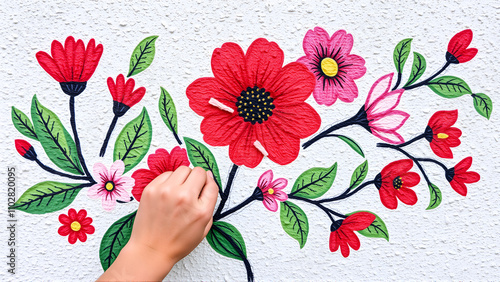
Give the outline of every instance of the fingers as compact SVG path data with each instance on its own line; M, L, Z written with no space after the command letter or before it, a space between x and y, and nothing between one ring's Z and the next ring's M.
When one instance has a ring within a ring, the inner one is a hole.
M181 166L175 170L170 176L168 179L169 184L175 185L175 186L183 184L189 176L191 172L191 170L189 167L185 166Z
M199 198L201 202L205 204L207 209L208 209L213 212L215 205L217 201L218 191L218 187L215 181L211 172L207 171L206 183L205 184Z
M198 198L206 182L207 176L207 174L203 168L199 167L194 167L196 168L193 168L187 179L184 183L185 189L190 193Z

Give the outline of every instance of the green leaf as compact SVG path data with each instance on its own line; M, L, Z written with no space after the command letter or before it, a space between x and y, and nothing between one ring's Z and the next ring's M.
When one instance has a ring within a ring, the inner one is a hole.
M362 235L366 237L375 238L383 238L389 241L389 234L386 226L382 219L379 216L372 212L368 211L358 211L347 214L349 216L356 213L361 212L367 212L372 214L375 215L376 219L366 228L357 232Z
M13 106L12 105L11 118L12 116L12 121L15 127L20 133L29 138L36 140L38 140L35 130L28 116L18 109Z
M366 177L368 172L368 162L366 159L362 164L357 167L353 173L351 178L350 187L351 190L355 188L361 184Z
M319 168L321 167L312 168L302 173L297 179L294 184L292 188L291 194L301 197L310 199L314 199L320 197L328 191L332 185L334 181L336 175L337 167L337 163L334 163L334 165L328 168Z
M364 158L365 156L361 147L352 139L346 136L340 135L336 135L337 137L346 143L356 152Z
M130 61L129 73L128 73L127 77L137 74L143 71L150 66L154 58L155 54L155 42L158 36L150 36L141 41L136 47L133 52Z
M411 48L411 44L412 38L408 38L401 41L397 44L394 50L393 55L393 59L395 66L396 69L398 73L402 73L405 63L410 53Z
M210 170L212 173L218 185L220 190L222 189L221 180L218 166L215 158L211 151L202 143L188 137L184 137L184 142L185 140L188 155L190 162L195 166L201 167L206 170Z
M142 160L149 150L152 138L152 125L146 108L144 107L140 115L125 126L116 139L113 156L115 161L121 159L125 165L125 173L134 167Z
M132 232L132 228L135 220L136 212L138 211L134 211L134 212L123 217L118 220L111 225L104 235L101 241L99 252L99 256L102 267L105 272L112 264L115 260L122 249L126 244L129 240Z
M70 205L83 187L89 187L88 183L83 184L79 183L62 183L51 181L44 181L33 186L23 193L16 203L9 208L19 210L32 214L43 214L58 211Z
M72 173L80 175L84 174L79 160L75 143L68 131L65 128L56 114L43 106L37 99L35 94L32 101L31 114L34 126L35 132L43 148L47 155L54 164L63 170Z
M175 105L173 100L169 93L161 86L161 94L159 102L159 111L163 121L169 129L174 135L177 141L181 145L182 143L178 136L178 131L177 114Z
M442 200L442 194L439 188L435 185L431 183L427 186L429 187L430 195L430 201L429 205L426 209L426 210L430 210L436 208L441 204Z
M409 86L416 82L424 73L426 69L426 62L425 57L420 54L416 52L414 52L414 57L413 64L410 76L407 82L404 86L405 87Z
M465 94L472 94L471 90L465 81L457 77L451 76L442 76L428 82L427 86L437 94L445 98L456 98L461 96Z
M293 238L299 242L300 248L302 248L305 246L307 239L309 228L308 220L306 215L302 209L293 203L289 201L280 202L280 218L282 226L285 232Z
M493 105L491 98L485 94L481 93L472 94L472 95L474 103L474 106L477 112L482 116L488 118L486 119L490 119L491 114Z
M212 227L206 237L207 240L211 247L218 253L224 256L235 259L239 260L243 260L243 258L246 258L246 247L242 236L240 232L232 225L228 223L220 221L217 221L213 223Z

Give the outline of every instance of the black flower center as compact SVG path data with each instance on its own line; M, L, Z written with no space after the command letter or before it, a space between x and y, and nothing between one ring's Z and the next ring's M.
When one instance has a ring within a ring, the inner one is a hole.
M393 187L398 190L399 189L402 187L403 182L400 176L399 176L395 178L394 177L393 183Z
M446 169L445 176L448 182L451 182L453 179L455 175L455 168L453 168L455 167L451 168L447 170Z
M331 232L333 232L337 230L339 229L337 228L340 228L343 222L343 219L341 219L339 220L333 221L331 225L331 229L330 227Z
M76 96L83 92L85 90L87 82L61 82L60 84L61 88L65 94L72 96Z
M433 138L433 131L431 127L429 126L427 126L425 130L424 136L425 138L428 142L432 142Z
M243 117L245 122L250 122L253 124L257 123L257 122L261 124L263 121L267 121L272 114L274 108L276 107L273 103L274 99L270 97L270 93L263 88L259 88L256 86L252 88L247 87L247 89L242 91L240 96L237 99L236 105L237 107L239 116Z

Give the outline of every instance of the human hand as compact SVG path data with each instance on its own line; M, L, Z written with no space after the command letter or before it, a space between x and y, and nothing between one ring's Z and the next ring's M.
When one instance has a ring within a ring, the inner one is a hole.
M212 215L217 198L218 188L210 172L205 172L202 168L196 167L192 169L182 166L173 172L165 172L153 180L144 190L134 224L132 233L129 241L113 264L98 280L162 280L168 273L175 263L187 255L201 242L208 232L212 224Z

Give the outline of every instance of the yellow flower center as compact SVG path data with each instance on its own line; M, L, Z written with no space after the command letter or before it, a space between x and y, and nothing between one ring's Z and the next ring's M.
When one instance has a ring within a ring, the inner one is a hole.
M115 186L113 182L110 181L105 184L105 188L107 191L111 191L113 190Z
M322 59L321 64L321 68L324 74L330 77L337 75L338 71L338 65L336 61L331 58L327 57L327 58Z
M79 222L75 221L71 223L71 229L76 232L77 230L78 232L81 228L81 224Z
M268 191L269 194L272 195L274 194L274 191L271 187Z
M449 137L450 136L444 133L438 133L437 136L439 139L445 139Z

